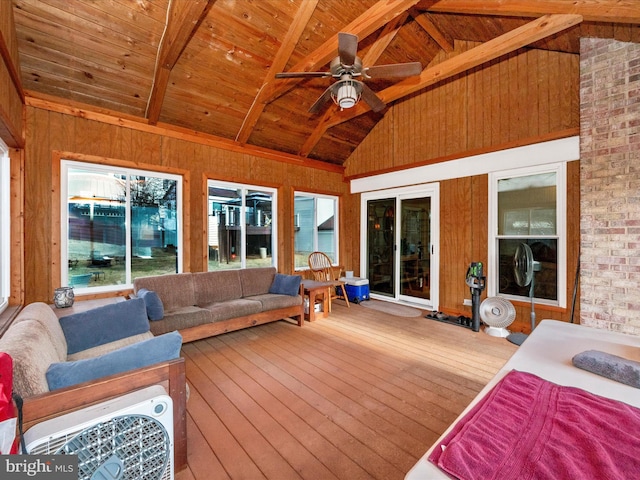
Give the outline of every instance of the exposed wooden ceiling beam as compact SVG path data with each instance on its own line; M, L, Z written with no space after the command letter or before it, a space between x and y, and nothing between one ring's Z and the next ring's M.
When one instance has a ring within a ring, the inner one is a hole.
M167 22L158 51L156 66L152 88L147 106L146 116L151 124L157 123L159 118L170 73L188 42L210 3L216 0L192 0L186 1L174 0L169 3L169 11L167 17Z
M453 52L453 47L452 43L431 20L428 16L428 13L423 13L415 8L413 8L409 11L412 16L418 25L420 25L429 35L445 52Z
M374 66L379 58L393 40L408 17L409 14L405 12L386 24L383 30L379 36L369 48L366 54L362 59L362 64L366 66Z
M320 121L311 133L306 139L299 151L298 154L303 157L307 157L320 140L325 133L329 128L343 122L337 122L333 114L328 111L323 114L323 115ZM338 110L338 115L345 115L346 111L342 111ZM346 117L344 121L349 120Z
M377 2L369 9L345 27L341 31L357 35L360 39L365 38L386 24L397 16L403 13L416 4L420 0L389 0ZM327 39L319 48L292 67L289 71L314 71L324 66L337 55L338 38L336 34ZM281 79L276 83L269 84L265 95L268 103L282 96L302 80L293 78L294 79Z
M316 7L318 0L307 0L302 2L282 43L272 62L263 84L256 96L250 108L236 137L236 141L242 143L246 143L266 105L266 86L275 81L275 74L283 70L298 42Z
M449 59L422 72L416 82L415 77L409 78L389 87L379 94L385 102L390 102L411 94L426 87L463 72L489 61L514 51L520 48L581 23L584 18L579 15L545 15L509 32Z
M185 141L261 158L342 174L344 170L343 166L322 161L310 159L279 151L252 145L242 145L232 140L178 126L160 123L156 125L150 125L146 119L132 115L124 115L119 112L111 111L104 109L97 109L92 106L64 99L64 103L60 103L60 98L42 93L25 90L25 102L26 106L37 108L129 129L152 134Z
M578 24L584 20L581 15L546 15L509 32L424 70L417 79L413 77L404 80L378 93L379 98L388 103L411 94L417 91L475 67ZM321 133L313 132L317 142L327 129L368 112L371 108L364 102L359 102L356 106L348 110L342 111L335 109L328 111L320 122ZM310 145L309 139L304 146L306 151L310 152L316 144Z
M435 12L466 14L501 15L532 17L541 16L547 14L579 14L587 21L626 23L640 23L640 6L637 0L538 0L534 1L528 0L440 0L436 2L423 2L417 6Z

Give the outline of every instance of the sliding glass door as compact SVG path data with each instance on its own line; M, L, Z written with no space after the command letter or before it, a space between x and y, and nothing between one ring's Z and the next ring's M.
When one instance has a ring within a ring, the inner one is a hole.
M430 299L431 271L431 228L430 224L431 212L431 196L400 199L400 249L399 294L400 298L407 297L425 299Z
M362 275L369 279L370 292L373 298L392 300L419 304L425 308L438 309L438 259L437 255L439 211L439 184L433 184L387 190L362 194L362 211L366 218L361 219L364 230L361 234L363 248L361 254Z
M368 213L367 228L367 276L371 292L387 296L395 296L395 214L396 202L395 198L368 200L366 209Z

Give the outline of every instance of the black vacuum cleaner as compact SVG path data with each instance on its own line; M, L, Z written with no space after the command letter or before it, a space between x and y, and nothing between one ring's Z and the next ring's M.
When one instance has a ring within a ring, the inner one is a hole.
M470 287L470 291L472 299L472 330L477 333L480 329L480 315L479 311L480 307L480 296L486 285L486 278L483 273L483 264L480 262L472 262L467 270L466 279L466 284Z

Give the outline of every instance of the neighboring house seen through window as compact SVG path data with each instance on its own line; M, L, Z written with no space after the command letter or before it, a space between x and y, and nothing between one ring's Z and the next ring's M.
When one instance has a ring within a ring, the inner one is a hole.
M295 269L303 269L308 267L308 255L314 251L320 251L328 255L333 264L338 264L338 197L300 192L295 192L294 199L294 235Z
M276 226L277 214L276 189L264 187L208 180L208 233L207 237L208 251L208 271L258 267L276 266L277 262L277 230Z
M98 165L64 160L61 165L62 203L64 207L61 220L62 242L62 283L78 289L115 290L132 284L135 277L176 273L181 271L181 229L182 180L180 176L161 173Z
M565 306L566 274L566 165L562 163L521 170L495 173L490 175L490 228L489 249L490 267L489 277L490 287L489 294L504 296L513 300L529 301L529 286L519 286L514 273L514 256L519 244L524 243L530 247L535 264L534 273L534 296L536 302L561 306Z

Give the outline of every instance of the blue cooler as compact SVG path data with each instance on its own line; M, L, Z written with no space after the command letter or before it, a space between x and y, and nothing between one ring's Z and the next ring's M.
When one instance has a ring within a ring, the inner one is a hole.
M365 278L355 277L342 277L339 279L345 283L345 288L347 296L350 302L358 303L362 301L370 299L369 285L369 281Z

